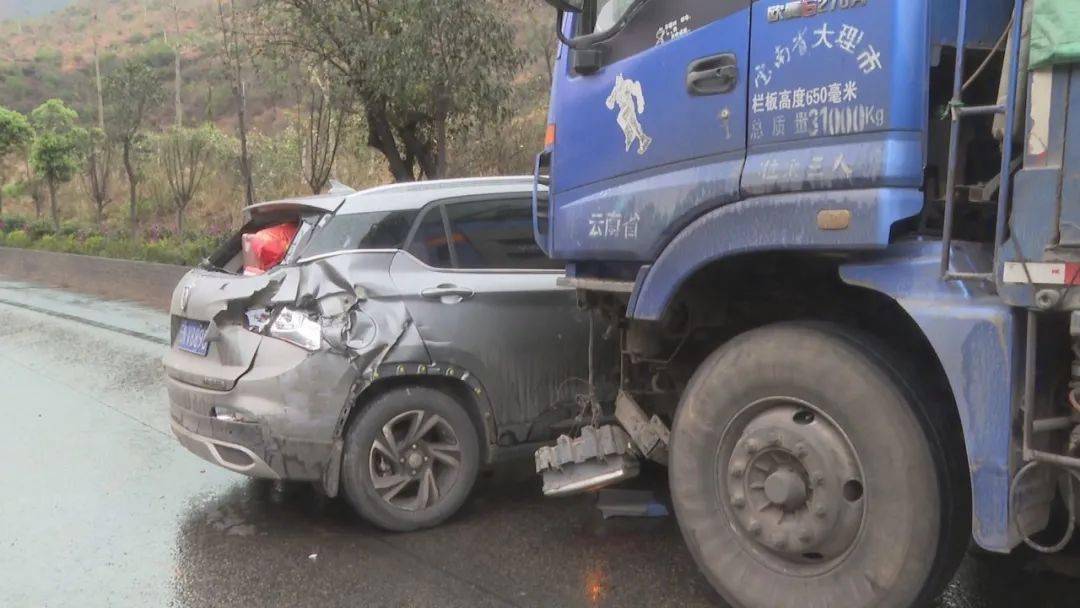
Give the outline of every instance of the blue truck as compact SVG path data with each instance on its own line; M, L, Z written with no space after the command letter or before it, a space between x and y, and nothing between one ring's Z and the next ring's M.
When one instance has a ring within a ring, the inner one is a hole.
M535 454L548 495L591 489L632 475L643 457L668 465L672 503L687 544L703 573L726 601L737 606L921 606L941 592L972 542L987 552L1008 553L1026 543L1043 551L1060 550L1071 538L1080 495L1080 250L1080 134L1080 43L1055 39L1080 27L1076 0L547 0L555 9L558 44L545 149L537 158L533 216L537 241L550 257L567 262L567 281L618 345L617 365L595 367L592 387L610 380L615 420L598 387L583 399L583 428Z

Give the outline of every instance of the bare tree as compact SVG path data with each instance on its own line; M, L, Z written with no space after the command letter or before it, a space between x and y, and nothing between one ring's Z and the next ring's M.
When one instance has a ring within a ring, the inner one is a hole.
M240 170L245 189L245 205L255 204L255 196L247 133L247 114L246 86L243 75L244 51L239 37L235 0L228 0L229 7L226 12L225 0L218 0L219 15L225 61L234 78L233 86L237 107L238 125L240 144Z
M305 141L301 144L302 166L304 170L304 178L313 194L319 194L326 186L331 176L336 157L345 132L346 110L342 95L333 91L331 85L314 73L306 106Z
M109 186L113 149L105 133L105 121L103 83L101 73L99 49L99 18L98 7L95 5L93 17L93 32L92 36L96 100L97 104L97 128L91 132L87 142L87 160L85 177L88 191L95 207L96 220L99 226L103 223L105 207L112 201L109 195Z
M177 2L173 0L172 5L175 29L175 34L173 47L174 57L174 94L175 116L175 126L179 128L183 127L182 83L181 62L182 45L181 38L179 10Z
M99 226L103 224L105 209L112 200L109 194L109 185L113 148L103 130L99 129L92 129L87 140L85 176L86 186L94 205L96 222Z
M179 127L164 135L161 150L161 156L176 217L176 228L178 236L183 233L185 211L195 196L209 168L209 161L213 148L213 140L212 127L206 126L199 129L186 129Z
M133 240L138 234L138 220L137 216L138 198L137 189L140 177L136 162L144 124L151 109L161 103L163 98L161 84L148 66L136 60L130 60L107 77L105 91L109 101L110 119L107 124L110 137L119 143L129 187L129 227Z

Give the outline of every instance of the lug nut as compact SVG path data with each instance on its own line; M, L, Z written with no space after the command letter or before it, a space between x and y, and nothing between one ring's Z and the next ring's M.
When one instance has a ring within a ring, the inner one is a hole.
M806 458L809 452L807 447L804 443L796 444L794 451L797 456L801 459Z
M759 536L761 533L761 524L756 520L751 520L748 525L748 530L755 536Z
M819 518L825 518L827 511L824 505L817 505L814 509L814 514Z
M770 438L769 443L773 446L778 446L782 443L782 439L779 433L774 433Z
M759 451L760 445L758 441L754 439L751 439L746 442L746 449L748 453L753 454Z
M742 461L738 461L734 463L733 462L730 472L731 475L736 478L741 478L745 471L745 465Z
M418 445L414 444L410 447L414 450L416 450Z
M811 480L815 486L819 487L824 484L824 475L820 472L816 471L811 474Z
M732 499L732 505L738 509L741 509L745 507L746 502L744 496L740 495L735 495Z
M398 461L402 464L404 464L406 459L402 458Z
M429 461L429 457L425 456L423 459L424 462L428 462Z

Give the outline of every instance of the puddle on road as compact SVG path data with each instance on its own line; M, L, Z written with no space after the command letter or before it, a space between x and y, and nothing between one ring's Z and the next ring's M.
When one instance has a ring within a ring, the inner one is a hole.
M278 593L287 593L290 605L317 605L316 598L334 597L336 602L362 601L382 605L392 604L423 605L417 598L441 594L439 605L482 606L484 598L525 606L718 606L720 601L694 567L673 519L601 518L588 495L551 501L540 496L538 481L509 477L483 481L463 512L441 528L408 534L387 534L357 520L344 500L320 497L307 485L289 485L284 493L275 492L269 482L245 482L191 510L179 528L176 599L188 606L228 605L223 596L243 605L279 603ZM1075 606L1080 589L1080 557L968 558L937 608L1002 608L1020 605L1055 607Z

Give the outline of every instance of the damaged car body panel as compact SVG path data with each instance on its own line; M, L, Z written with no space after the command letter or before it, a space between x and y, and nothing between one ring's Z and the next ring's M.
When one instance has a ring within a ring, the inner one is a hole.
M357 406L363 407L366 394L381 383L451 383L460 388L455 394L468 396L486 461L494 458L496 450L543 436L533 428L557 412L561 421L570 408L553 408L568 378L585 376L588 330L584 314L576 312L574 292L554 285L561 273L545 270L501 271L429 267L404 249L417 237L422 209L438 209L448 189L452 195L518 196L531 187L526 179L433 183L376 189L347 197L339 209L328 205L319 214L312 206L281 203L259 205L251 210L278 218L301 213L312 231L300 231L282 264L259 276L238 275L234 253L226 251L206 267L193 270L179 283L172 302L174 346L165 357L173 430L184 446L201 457L238 472L257 477L321 482L328 494L336 495L341 472L344 434ZM182 346L178 337L183 323L205 325L205 353ZM477 298L444 296L449 277L474 289ZM449 234L441 245L468 238Z

